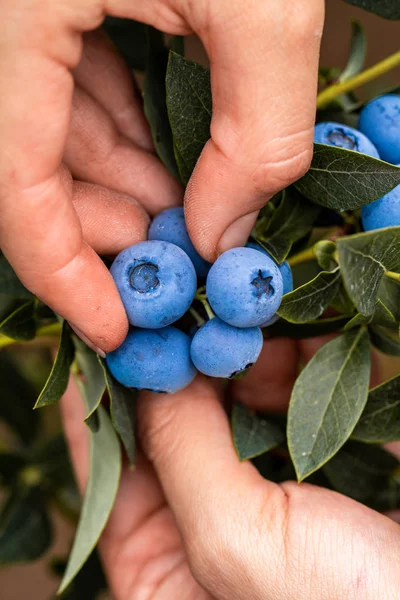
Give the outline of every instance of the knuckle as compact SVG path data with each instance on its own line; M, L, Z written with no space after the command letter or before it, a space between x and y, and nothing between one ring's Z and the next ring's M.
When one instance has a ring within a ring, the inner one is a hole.
M268 153L267 157L256 169L254 173L254 178L255 186L263 192L274 193L293 183L303 176L308 170L310 166L313 154L312 143L308 144L293 144L289 141L286 141L278 152Z

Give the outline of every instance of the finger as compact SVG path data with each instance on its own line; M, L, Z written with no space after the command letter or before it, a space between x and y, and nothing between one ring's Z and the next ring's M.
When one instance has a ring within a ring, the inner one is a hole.
M216 598L232 598L237 596L233 591L241 576L246 572L246 580L258 583L260 570L260 547L253 539L253 535L260 536L255 524L265 509L265 519L271 526L262 547L268 546L269 536L273 537L271 520L277 523L284 521L285 494L276 484L264 481L251 464L239 462L233 446L229 424L215 389L204 377L199 376L188 388L176 394L161 398L151 393L144 393L139 403L138 421L141 439L144 449L154 466L183 537L192 570L199 581ZM273 513L272 519L267 515L266 502Z
M147 239L147 232L149 224L149 217L140 204L134 199L128 196L97 185L78 181L73 182L73 204L80 220L84 239L98 254L114 256L124 249L134 244Z
M243 378L232 382L232 399L242 402L254 410L278 412L284 412L288 406L292 389L298 373L298 353L295 340L284 338L264 339L263 348L259 358L255 364Z
M99 29L84 35L83 53L79 64L73 72L75 81L101 105L112 118L120 134L145 150L150 151L154 150L150 129L143 112L140 94L135 85L133 77L126 64L104 32Z
M228 3L210 3L207 21L195 21L194 28L204 42L210 59L213 100L213 115L211 125L211 136L200 157L186 191L185 206L189 232L194 243L201 254L212 262L217 254L231 247L246 243L258 211L273 194L298 178L307 170L311 159L315 113L319 49L324 17L324 0L283 1L277 11L273 0L262 2L252 0L246 4L246 19L243 19L243 3L239 0ZM187 4L187 20L192 23L189 14L190 8Z
M182 200L182 190L180 185L167 171L158 158L131 143L122 137L108 114L98 103L81 88L77 87L74 92L72 114L69 134L63 159L75 178L98 184L135 197L150 214L155 214L168 207L181 204Z

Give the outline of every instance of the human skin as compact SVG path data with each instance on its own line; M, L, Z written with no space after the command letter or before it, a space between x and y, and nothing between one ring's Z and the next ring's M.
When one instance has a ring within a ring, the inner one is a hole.
M222 407L219 382L198 376L189 388L170 396L143 394L138 405L138 420L141 446L143 450L134 473L125 465L116 503L99 545L100 551L113 596L117 600L175 600L178 591L181 600L378 600L397 600L400 596L400 527L389 518L335 492L304 483L287 482L279 485L263 479L249 462L240 463L234 450L228 420ZM258 402L254 408L285 410L299 362L307 361L324 340L295 341L283 338L265 341L263 352L256 366L241 381L231 382L232 397L245 402L250 398ZM77 388L72 382L63 401L64 422L79 482L82 488L87 477L87 430ZM286 360L277 362L276 356L284 356Z
M0 246L25 285L71 324L101 355L117 347L126 335L128 322L112 278L95 252L116 251L146 237L147 212L151 214L181 203L183 192L154 156L148 128L127 69L99 33L87 33L99 27L106 14L132 18L152 25L170 34L198 33L209 55L214 106L210 137L185 193L187 227L198 252L210 262L224 249L244 244L260 208L274 193L305 173L311 160L319 48L324 16L324 0L248 0L245 12L241 0L110 0L0 0L0 90L0 130L3 138L0 147ZM123 232L104 243L98 235L105 212L97 209L106 204L108 225L122 223Z

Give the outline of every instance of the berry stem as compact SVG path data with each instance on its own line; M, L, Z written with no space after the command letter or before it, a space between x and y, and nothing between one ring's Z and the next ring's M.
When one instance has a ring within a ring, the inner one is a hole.
M396 67L400 64L400 50L370 68L365 70L352 78L344 82L334 84L323 90L317 97L317 108L319 109L324 108L334 100L341 95L351 91L373 80Z
M34 341L39 338L59 336L61 333L61 325L58 323L51 323L53 324L46 325L38 329L37 333L34 339L30 341ZM30 342L29 340L16 340L3 335L0 335L0 349L17 344Z
M195 319L198 326L201 327L205 322L205 321L193 306L191 307L190 307L189 311Z
M395 272L390 271L386 271L385 274L388 277L398 282L400 282L400 274Z

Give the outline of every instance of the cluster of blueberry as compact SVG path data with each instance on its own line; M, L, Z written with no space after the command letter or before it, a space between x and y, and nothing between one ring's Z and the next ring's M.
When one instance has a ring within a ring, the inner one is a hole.
M389 94L375 98L361 110L358 126L360 130L336 123L328 122L318 124L315 128L314 142L353 150L390 163L400 166L400 95ZM387 194L374 202L363 207L361 213L361 219L365 231L400 225L400 185Z
M250 242L247 247L232 249L222 254L213 265L203 260L194 248L186 228L182 207L165 210L156 217L150 227L147 241L135 245L123 251L116 257L111 270L132 327L125 341L118 349L107 356L108 367L117 380L127 387L169 393L181 389L191 382L197 370L210 376L228 378L249 368L257 359L262 349L263 337L260 327L270 325L278 318L276 314L283 294L293 290L291 269L286 262L279 266L261 246ZM197 292L197 279L206 280L205 293L198 296L207 301L216 315L197 329L192 337L170 324L179 320L190 308Z

